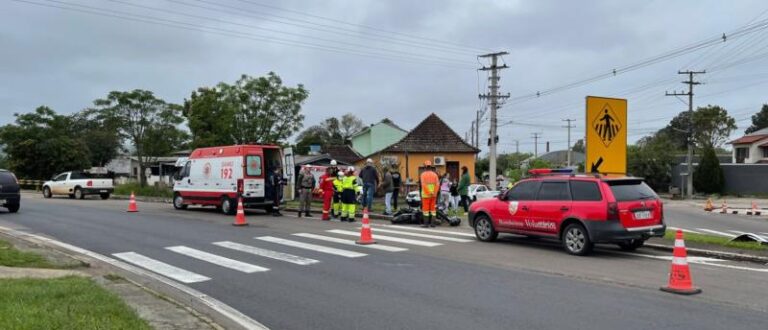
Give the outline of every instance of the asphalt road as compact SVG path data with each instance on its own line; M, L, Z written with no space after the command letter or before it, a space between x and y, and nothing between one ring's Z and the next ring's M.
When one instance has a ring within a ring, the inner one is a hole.
M681 201L665 201L665 220L668 226L678 227L682 229L705 234L726 236L727 235L736 235L743 232L758 234L768 239L768 217L764 216L750 216L742 215L722 214L715 212L706 212L689 204L689 202Z
M358 231L359 224L330 223L290 217L274 218L258 212L248 212L249 227L232 227L231 218L212 211L200 209L177 211L167 204L139 203L140 213L125 213L126 201L43 199L37 195L24 194L21 213L0 215L0 225L47 236L106 255L131 252L159 261L209 279L186 284L222 301L273 329L468 329L487 328L580 329L587 328L610 329L747 329L762 328L768 318L768 289L765 285L768 266L691 257L691 267L695 284L703 288L704 293L689 298L660 292L657 288L665 283L669 264L669 255L644 250L629 255L609 246L588 257L575 257L564 254L557 243L508 236L493 244L472 241L467 228L447 228L434 232L374 225L374 237L383 245L409 249L396 252L347 245L294 235L306 233L339 239L356 239L331 230ZM237 251L213 244L226 241L297 256L318 261L302 265ZM258 239L265 236L334 248L337 255L322 249L306 249ZM200 260L166 248L182 246L213 254ZM382 240L385 236L441 245L430 247ZM210 262L219 257L227 258L224 266ZM408 236L402 232L432 237Z

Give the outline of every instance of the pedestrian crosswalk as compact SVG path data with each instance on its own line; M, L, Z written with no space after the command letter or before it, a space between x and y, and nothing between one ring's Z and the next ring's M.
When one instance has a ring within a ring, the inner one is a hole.
M337 258L352 260L366 257L373 253L395 253L408 251L412 248L429 248L452 244L464 244L473 242L474 235L468 232L400 226L374 225L374 238L379 244L359 245L350 236L359 237L359 227L354 230L331 229L316 233L300 232L281 235L257 236L246 242L224 241L216 241L200 245L174 245L159 249L172 252L170 256L166 253L148 250L145 255L132 251L116 253L112 255L124 261L166 277L184 283L195 283L209 281L214 276L199 269L210 269L210 264L217 268L249 274L265 273L280 267L280 263L289 267L308 267ZM198 273L181 268L179 264L190 265L190 263L203 263L209 267L194 267Z

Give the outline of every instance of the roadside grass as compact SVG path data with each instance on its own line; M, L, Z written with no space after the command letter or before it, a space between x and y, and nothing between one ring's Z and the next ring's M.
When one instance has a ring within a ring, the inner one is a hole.
M8 267L18 267L41 268L62 268L53 264L40 255L35 253L22 251L16 249L7 241L0 240L0 265Z
M116 295L107 291L88 278L72 276L53 279L0 279L0 318L3 329L151 329L147 323L143 320Z
M755 242L731 242L730 238L710 235L690 233L684 233L684 238L686 242L693 242L707 244L717 245L731 248L751 250L759 250L763 251L768 250L768 246ZM677 232L672 230L667 230L664 239L674 241Z
M141 187L139 183L130 182L132 183L128 183L115 186L114 195L123 195L128 196L133 192L136 196L153 197L159 197L172 198L173 192L171 188L167 187L161 187L149 186Z

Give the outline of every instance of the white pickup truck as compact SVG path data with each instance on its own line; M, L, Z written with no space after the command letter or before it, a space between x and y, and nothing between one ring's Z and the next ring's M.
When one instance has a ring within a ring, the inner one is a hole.
M55 195L67 195L71 198L82 199L87 195L98 195L103 199L108 199L114 190L112 179L103 177L102 175L94 175L83 172L75 171L70 172L65 172L54 176L51 181L48 181L43 184L43 194L44 198L49 198Z

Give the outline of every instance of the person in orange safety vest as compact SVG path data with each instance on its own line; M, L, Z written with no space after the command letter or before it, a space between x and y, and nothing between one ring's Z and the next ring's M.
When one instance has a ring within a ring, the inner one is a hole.
M439 196L439 179L430 161L425 161L424 165L425 171L420 176L421 205L423 214L421 227L436 227L432 222L432 218L437 216L436 210L437 200Z

